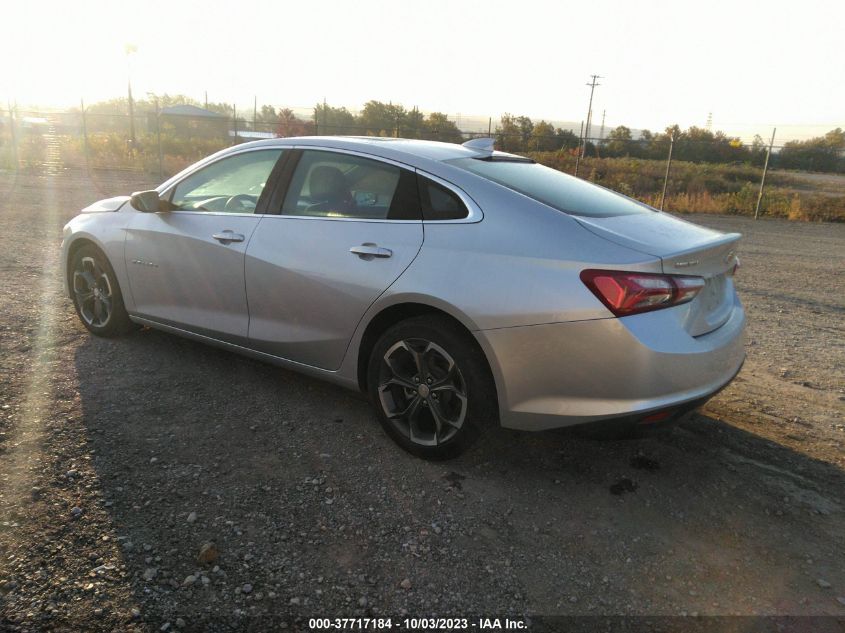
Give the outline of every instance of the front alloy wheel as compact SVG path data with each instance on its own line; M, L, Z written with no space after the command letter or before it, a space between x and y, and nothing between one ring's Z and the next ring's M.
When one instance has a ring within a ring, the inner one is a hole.
M114 336L126 333L134 327L125 309L120 288L113 269L104 254L92 244L84 244L74 251L68 266L68 284L75 309L83 325L92 333L99 336Z
M105 328L112 314L112 288L107 274L99 265L92 256L78 258L77 266L73 273L73 290L80 317L86 325L98 328Z

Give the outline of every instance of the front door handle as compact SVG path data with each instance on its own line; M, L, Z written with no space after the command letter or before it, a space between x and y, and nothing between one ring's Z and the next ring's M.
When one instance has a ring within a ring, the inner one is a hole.
M243 242L245 238L244 235L235 233L230 230L225 230L221 232L213 234L212 237L214 239L225 245L230 243L237 242Z
M373 258L387 258L391 257L393 253L390 249L379 247L373 243L365 243L361 245L352 247L348 251L364 259L369 260Z

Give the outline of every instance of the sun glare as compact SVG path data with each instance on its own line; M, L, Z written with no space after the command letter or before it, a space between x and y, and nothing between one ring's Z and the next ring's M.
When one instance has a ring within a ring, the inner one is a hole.
M777 1L761 14L753 3L717 2L706 10L697 5L652 0L637 4L600 0L585 10L555 2L531 1L522 3L430 0L421 12L407 5L374 0L350 3L327 0L318 6L246 0L235 7L219 2L153 2L139 6L103 1L67 3L49 0L35 8L20 2L6 8L9 28L0 39L3 68L0 96L4 102L64 107L124 96L130 79L134 94L184 94L194 99L233 102L248 107L253 101L302 109L323 100L354 109L373 99L452 115L497 116L507 112L554 120L579 121L586 107L585 77L595 72L605 77L596 93L594 110L607 112L608 123L660 130L671 124L704 126L710 115L718 128L744 136L751 130L817 124L826 129L842 123L845 75L829 72L829 62L839 58L839 26L845 17L845 3L804 2L799 13ZM791 47L772 46L770 34L783 26L782 13L789 8Z

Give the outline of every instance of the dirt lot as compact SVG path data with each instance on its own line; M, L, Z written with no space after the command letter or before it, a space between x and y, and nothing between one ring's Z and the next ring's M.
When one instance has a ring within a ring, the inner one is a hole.
M787 176L795 181L796 185L796 189L833 196L845 196L845 175L833 173L804 172L780 170L773 170L772 173Z
M460 460L439 464L423 463L398 450L382 433L366 402L353 394L311 379L148 329L119 340L95 340L82 329L60 288L58 253L62 225L82 206L104 196L144 187L142 177L58 172L54 174L0 175L0 372L0 630L265 630L275 625L304 630L309 616L551 614L576 615L845 615L845 225L817 225L714 216L694 218L706 225L745 233L738 284L749 315L748 360L739 378L701 411L665 432L628 442L592 442L560 431L535 435L496 431ZM204 543L213 549L204 564L196 559Z

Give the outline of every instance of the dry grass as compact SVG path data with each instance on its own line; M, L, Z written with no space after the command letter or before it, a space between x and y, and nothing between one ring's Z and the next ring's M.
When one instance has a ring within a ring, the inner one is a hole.
M680 213L704 213L753 215L757 201L761 169L747 165L710 164L673 161L664 208L668 211ZM761 215L803 221L845 221L845 178L827 174L822 181L816 175L797 172L774 171L769 173L761 205ZM624 158L586 158L579 164L579 176L654 206L659 206L666 166L664 161ZM554 151L529 154L538 162L567 173L574 173L575 157Z

